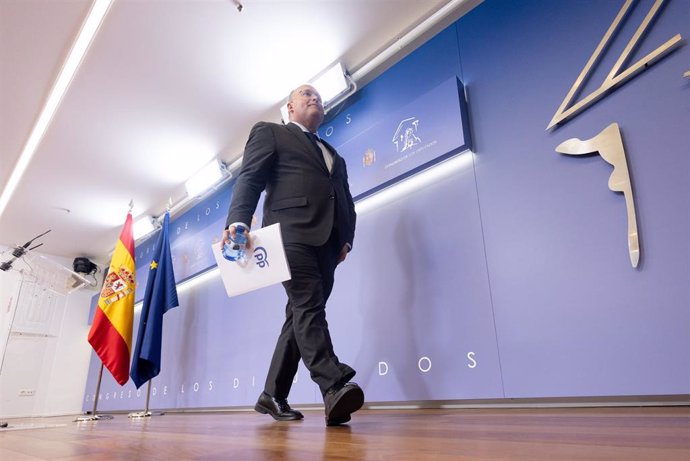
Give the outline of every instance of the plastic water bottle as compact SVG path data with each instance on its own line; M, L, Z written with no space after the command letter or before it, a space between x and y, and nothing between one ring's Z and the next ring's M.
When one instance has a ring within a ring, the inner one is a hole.
M238 262L242 263L246 261L246 250L247 238L245 234L246 229L242 226L237 226L235 237L234 239L230 238L230 242L224 245L222 253L224 258L230 261Z

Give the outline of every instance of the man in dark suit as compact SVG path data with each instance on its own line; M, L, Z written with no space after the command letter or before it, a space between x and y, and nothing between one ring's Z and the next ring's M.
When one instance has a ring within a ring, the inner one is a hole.
M287 125L259 122L252 129L245 148L241 171L234 187L223 243L235 235L236 227L241 224L247 229L262 191L266 191L263 214L263 226L280 223L285 250L292 278L283 284L288 297L285 320L275 348L264 389L255 407L257 412L270 414L275 420L296 420L304 418L301 412L290 408L287 398L301 358L304 362L312 378L318 385L324 397L326 425L339 425L351 420L350 414L362 407L364 395L360 387L350 381L356 371L340 361L334 352L325 313L326 302L332 290L336 265L345 260L352 247L356 217L353 200L349 188L345 162L330 145L315 135L325 116L320 94L311 85L303 85L291 92L287 106L291 121Z

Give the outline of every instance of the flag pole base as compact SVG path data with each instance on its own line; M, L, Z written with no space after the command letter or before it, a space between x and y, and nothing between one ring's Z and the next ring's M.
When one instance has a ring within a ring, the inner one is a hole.
M73 421L76 422L85 422L103 420L110 420L114 418L112 415L102 414L88 414L90 415L86 415L79 417L78 417Z
M128 414L128 417L134 419L145 418L153 416L162 416L166 413L162 412L158 411L159 412L153 411L155 412L149 411L143 411L141 412L133 412Z

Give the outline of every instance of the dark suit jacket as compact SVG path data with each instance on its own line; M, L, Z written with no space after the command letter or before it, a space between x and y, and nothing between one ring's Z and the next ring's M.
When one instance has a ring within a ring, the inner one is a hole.
M266 191L263 214L263 226L280 222L284 243L299 243L317 246L325 244L334 226L338 229L340 248L346 243L353 244L356 217L353 200L349 188L345 161L329 144L322 142L334 155L333 171L329 173L322 155L297 125L290 123L286 125L264 122L259 122L252 129L245 148L241 170L233 190L233 195L227 220L226 227L235 222L250 223L262 190Z

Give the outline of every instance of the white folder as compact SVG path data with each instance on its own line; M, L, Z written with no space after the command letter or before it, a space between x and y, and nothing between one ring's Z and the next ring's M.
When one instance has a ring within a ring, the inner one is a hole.
M219 243L212 244L212 250L220 271L221 278L229 297L238 295L288 280L292 277L289 268L285 255L279 223L251 232L252 246L252 251L248 252L246 262L240 263L227 260L223 257Z

